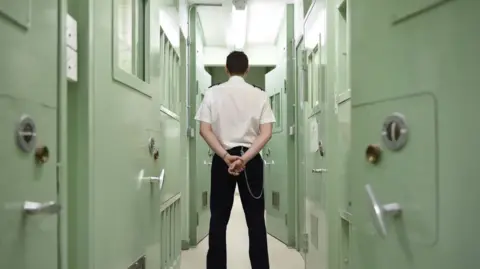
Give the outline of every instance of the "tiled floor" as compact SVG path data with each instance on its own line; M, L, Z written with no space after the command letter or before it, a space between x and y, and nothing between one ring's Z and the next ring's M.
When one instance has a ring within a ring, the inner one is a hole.
M243 211L239 197L236 196L229 223L227 232L228 258L228 269L247 269L251 268L248 253L248 234ZM274 238L269 236L268 241L269 246L270 264L270 269L300 269L304 268L304 262L301 256L296 250L288 249L285 245ZM208 238L206 238L195 248L188 251L183 251L182 256L181 269L201 269L205 268L206 252L208 248Z

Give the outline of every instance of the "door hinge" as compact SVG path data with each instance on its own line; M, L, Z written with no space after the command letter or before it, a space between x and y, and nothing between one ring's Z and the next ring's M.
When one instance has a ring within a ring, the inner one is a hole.
M284 93L288 92L287 91L287 80L284 80Z
M199 225L199 214L197 211L196 216L196 221L198 227Z
M191 45L191 41L190 37L187 37L187 38L186 42L189 47Z
M285 225L288 226L288 214L285 214Z
M303 233L302 248L302 249L304 253L308 253L309 247L309 236L306 232L304 235Z

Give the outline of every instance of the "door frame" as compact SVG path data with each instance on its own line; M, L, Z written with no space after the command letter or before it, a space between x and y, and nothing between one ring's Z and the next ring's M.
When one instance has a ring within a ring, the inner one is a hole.
M66 17L68 13L68 4L67 0L58 0L58 8L57 12L58 20L58 38L57 59L58 63L57 80L57 157L57 179L57 201L62 205L62 209L57 217L57 260L57 268L67 269L69 264L68 246L69 242L68 237L68 184L68 150L67 146L68 140L68 119L67 106L68 102L67 95L68 85L65 65L66 61Z

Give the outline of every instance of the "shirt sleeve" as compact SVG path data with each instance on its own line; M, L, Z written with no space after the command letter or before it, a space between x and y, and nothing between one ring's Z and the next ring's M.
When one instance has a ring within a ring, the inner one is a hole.
M207 123L212 123L211 109L210 94L209 95L207 91L204 96L203 100L200 105L195 117L195 120Z
M275 117L273 112L268 98L266 98L266 99L263 106L260 118L260 124L273 123L277 122L276 121Z

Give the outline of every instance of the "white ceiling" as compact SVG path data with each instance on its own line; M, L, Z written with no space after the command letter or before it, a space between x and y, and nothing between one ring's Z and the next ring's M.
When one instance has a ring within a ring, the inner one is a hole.
M264 45L275 45L276 38L284 18L286 2L292 2L287 0L247 0L247 29L246 42L245 46ZM199 6L198 9L199 18L203 29L205 46L220 46L224 47L227 45L226 40L226 35L230 26L231 18L231 0L196 0L190 2L224 4L220 7L211 7Z

